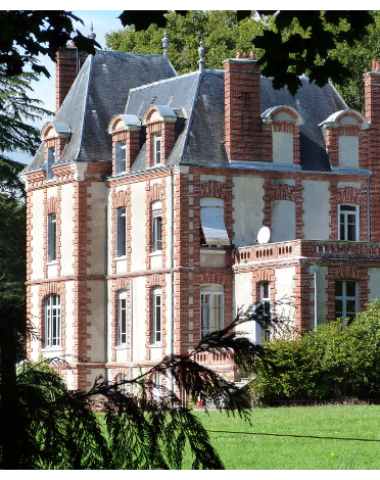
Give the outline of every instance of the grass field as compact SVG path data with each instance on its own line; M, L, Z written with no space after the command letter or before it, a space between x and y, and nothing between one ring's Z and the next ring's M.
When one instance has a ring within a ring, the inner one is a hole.
M325 407L301 407L256 409L252 410L251 425L237 417L228 416L223 412L197 413L206 429L223 431L269 433L293 435L307 435L364 439L377 439L379 442L369 442L357 440L350 441L323 439L264 436L221 433L209 433L213 445L221 457L226 469L253 470L357 470L361 469L380 470L380 406L327 406ZM184 468L191 468L190 460Z

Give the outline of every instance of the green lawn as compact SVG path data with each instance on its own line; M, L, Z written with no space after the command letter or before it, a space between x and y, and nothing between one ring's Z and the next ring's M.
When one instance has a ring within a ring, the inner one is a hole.
M223 433L210 433L212 443L224 463L226 469L252 470L256 469L269 470L273 469L296 470L310 469L315 470L321 469L354 470L360 469L375 470L380 469L380 442L351 441L250 435L242 435ZM380 406L328 406L324 407L301 407L256 409L252 410L251 425L236 417L228 416L223 412L197 413L207 430L221 430L230 431L323 436L370 439L380 439ZM190 468L190 461L185 468Z

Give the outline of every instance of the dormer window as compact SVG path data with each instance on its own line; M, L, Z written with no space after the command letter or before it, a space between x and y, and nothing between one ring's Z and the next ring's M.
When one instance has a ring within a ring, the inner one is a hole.
M52 168L58 158L60 158L64 151L67 142L71 135L71 130L70 126L62 122L55 120L47 122L42 129L41 138L44 143L46 172L46 179L49 180L53 179L54 175Z
M141 124L140 119L135 115L119 114L112 117L108 127L108 133L112 135L112 175L118 175L124 173L129 173L132 166L137 156L140 149L140 136Z
M162 165L166 163L168 159L175 142L175 125L177 121L177 115L173 109L166 105L156 105L154 104L149 106L143 116L142 123L146 128L146 153L147 157L146 162L147 168L150 168Z
M318 125L325 128L325 132L326 146L332 167L350 169L356 169L365 167L365 157L360 155L360 146L363 132L369 128L369 124L362 114L352 109L345 109L337 112L331 115L325 120Z
M154 165L160 165L161 163L162 143L162 138L161 134L155 134L154 137Z
M299 134L299 127L303 124L303 120L297 111L293 107L286 105L281 105L267 109L261 116L263 123L271 127L272 135L272 162L276 164L299 164L300 160L298 144Z
M121 173L126 172L126 151L127 153L126 146L126 142L125 140L123 141L119 141L115 142L115 156L116 170L116 174L120 174Z
M52 166L54 165L56 157L56 147L48 147L47 152L47 179L49 180L53 178L54 176L53 169L52 171Z

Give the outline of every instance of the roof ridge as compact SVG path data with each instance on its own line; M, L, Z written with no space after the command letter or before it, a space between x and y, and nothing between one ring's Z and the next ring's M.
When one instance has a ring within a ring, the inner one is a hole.
M172 81L176 81L182 79L182 78L196 75L200 73L199 71L194 71L196 72L190 72L186 74L178 76L172 77L147 84L136 87L130 89L130 94L135 91L141 90L149 87L165 83Z

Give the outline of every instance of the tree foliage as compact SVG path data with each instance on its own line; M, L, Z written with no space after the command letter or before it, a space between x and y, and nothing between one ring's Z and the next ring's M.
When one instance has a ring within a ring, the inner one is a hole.
M185 16L175 12L170 12L165 15L165 27L170 40L169 51L169 57L177 72L181 74L197 70L197 63L199 59L198 50L201 38L203 40L206 53L205 58L207 68L220 69L222 60L236 56L236 50L245 51L252 50L252 37L262 32L263 28L261 23L252 18L247 18L239 23L237 11L188 11ZM165 29L152 22L145 30L137 30L135 26L131 25L123 29L105 35L107 48L119 51L127 51L139 53L162 54L161 42Z
M94 47L99 45L92 39L85 37L73 27L73 22L79 22L83 24L81 20L70 12L61 10L1 10L0 15L0 63L5 69L5 75L10 76L20 75L28 66L36 73L42 73L49 77L49 73L45 66L41 65L36 59L39 54L47 55L54 61L57 50L66 46L69 41L74 41L79 50L83 50L89 53L95 53Z
M262 50L259 60L263 75L273 78L273 86L278 89L287 86L290 92L294 94L301 85L299 76L305 72L309 77L310 81L315 81L319 86L323 86L331 79L336 83L341 84L351 72L343 60L336 57L331 53L343 42L352 47L366 35L368 26L375 24L373 16L368 11L296 11L282 10L278 12L270 11L256 11L262 18L263 31L254 33L250 40L254 47ZM165 27L167 12L157 12L153 15L147 11L126 11L119 17L124 25L134 25L135 31L146 30L152 22L159 27ZM253 11L236 11L236 21L245 21L253 15ZM190 11L177 11L178 15L187 16Z

